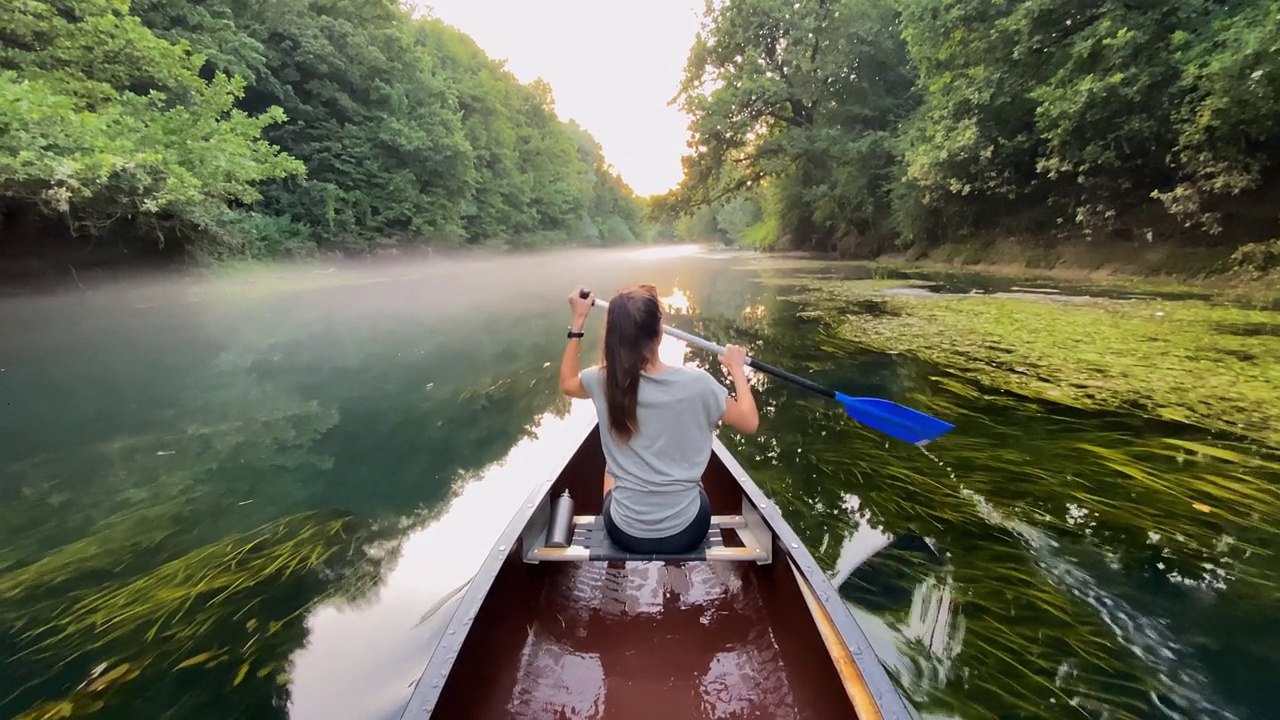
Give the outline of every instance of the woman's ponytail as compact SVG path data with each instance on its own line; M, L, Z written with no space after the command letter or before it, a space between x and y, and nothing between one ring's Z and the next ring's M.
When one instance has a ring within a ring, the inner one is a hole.
M620 291L609 303L603 347L603 381L610 429L615 437L625 443L638 431L637 411L639 386L643 369L650 363L661 336L662 311L654 286L643 285L629 290Z

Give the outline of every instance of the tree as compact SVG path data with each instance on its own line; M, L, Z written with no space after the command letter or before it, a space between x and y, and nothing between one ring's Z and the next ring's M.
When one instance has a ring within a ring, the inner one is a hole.
M1100 0L892 0L710 0L701 32L691 49L678 99L692 117L693 143L681 189L662 206L684 216L750 191L760 199L765 213L752 238L825 249L858 237L895 237L901 245L1007 230L1034 237L1073 231L1150 229L1153 222L1182 223L1213 234L1221 231L1224 211L1257 219L1253 226L1232 225L1241 241L1272 238L1279 225L1273 208L1232 198L1248 191L1266 203L1265 189L1276 187L1280 132L1272 109L1280 89L1280 6L1275 1L1135 3Z
M0 212L6 220L55 216L72 220L68 235L109 236L143 246L174 240L204 256L306 253L321 247L360 252L382 244L489 242L544 244L587 234L592 242L631 242L641 233L638 200L607 163L587 131L559 120L549 85L539 80L524 86L464 34L432 18L417 18L391 0L213 0L199 4L181 0L19 0L0 9L0 130Z
M807 0L798 3L779 0L740 0L709 3L702 33L693 45L679 97L683 108L692 116L695 152L687 157L682 209L715 202L773 181L784 231L800 245L816 245L848 234L869 233L886 223L895 158L890 143L896 126L915 105L911 75L892 6L877 0Z
M214 230L225 220L227 204L252 202L259 199L258 182L300 173L302 165L260 138L261 131L286 120L280 107L267 105L249 113L235 107L244 82L217 72L204 79L198 74L203 61L186 47L163 41L127 12L127 4L110 0L18 0L0 9L0 186L0 197L11 213L44 213L66 218L73 232L98 236L127 226L160 237L173 230Z

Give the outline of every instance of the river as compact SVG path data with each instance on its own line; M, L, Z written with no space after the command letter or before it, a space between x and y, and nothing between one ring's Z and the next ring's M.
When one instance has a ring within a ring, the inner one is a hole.
M957 430L923 451L859 428L823 400L759 377L762 431L754 437L720 434L822 562L905 694L926 718L1238 718L1273 718L1271 682L1280 672L1274 489L1280 482L1276 449L1243 438L1125 412L1095 412L1024 398L902 354L874 352L834 337L791 290L786 268L746 254L660 249L559 252L494 258L316 264L256 273L129 280L0 300L0 717L396 719L424 665L431 607L471 575L515 509L594 419L590 406L558 397L556 375L568 317L565 294L579 283L603 292L638 281L658 285L674 324L716 340L745 343L756 356L854 394L887 397L956 422ZM597 353L602 317L588 322L588 352ZM691 350L686 360L714 367L714 360Z

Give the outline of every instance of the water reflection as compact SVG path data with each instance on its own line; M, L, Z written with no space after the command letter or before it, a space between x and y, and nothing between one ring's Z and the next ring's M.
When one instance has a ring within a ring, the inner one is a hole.
M893 399L958 423L958 431L933 447L936 460L850 424L837 410L786 387L765 384L759 402L767 411L761 436L731 439L740 460L771 495L832 575L921 711L959 717L1070 717L1077 713L1116 718L1247 716L1237 706L1263 707L1266 695L1261 666L1277 667L1265 639L1240 636L1252 613L1267 613L1276 577L1274 517L1280 516L1279 473L1273 452L1189 427L1120 414L1082 412L992 391L908 358L876 355L824 332L820 321L797 335L792 317L804 315L804 304L777 301L766 322L715 323L715 331L766 348L771 362L809 367L825 384ZM1220 641L1254 660L1221 664ZM1178 589L1194 577L1194 592L1219 594L1219 600Z
M309 615L307 645L293 656L290 715L308 719L397 718L434 645L434 633L449 618L448 606L426 619L423 613L471 577L491 549L491 545L536 485L549 479L595 423L594 410L584 401L577 401L563 418L548 413L537 420L530 435L519 442L500 460L468 475L455 489L453 497L420 522L400 541L398 562L386 572L380 583L355 606L342 602L325 605Z
M958 423L930 457L859 427L825 401L752 372L763 419L761 435L721 436L779 507L833 578L882 658L925 717L1145 720L1160 717L1267 717L1280 644L1276 599L1280 464L1276 449L1183 425L1033 402L901 356L874 353L835 336L784 286L757 282L769 272L692 257L597 263L538 272L538 288L476 301L445 287L443 271L404 273L310 293L237 298L210 295L179 313L156 304L117 313L65 301L52 313L7 313L0 328L20 327L22 344L7 345L3 388L18 410L0 420L0 634L7 661L0 681L0 716L67 708L79 717L396 717L451 605L425 616L467 578L531 487L595 419L588 405L558 400L553 372L563 345L564 289L579 283L603 289L650 281L660 288L674 325L854 394L887 397ZM664 363L694 362L725 379L711 355L666 336L660 350ZM92 628L134 611L153 623L113 635ZM699 669L704 687L715 688L734 668L719 659ZM483 269L483 277L531 275L518 264ZM599 333L589 333L584 363L598 356Z

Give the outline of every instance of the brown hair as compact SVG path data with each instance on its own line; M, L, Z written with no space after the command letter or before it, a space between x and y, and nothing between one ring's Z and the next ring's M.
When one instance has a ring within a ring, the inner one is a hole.
M610 428L615 437L626 443L637 430L637 404L641 372L650 361L661 337L662 309L654 286L641 285L633 288L620 291L609 301L603 347L604 390Z

